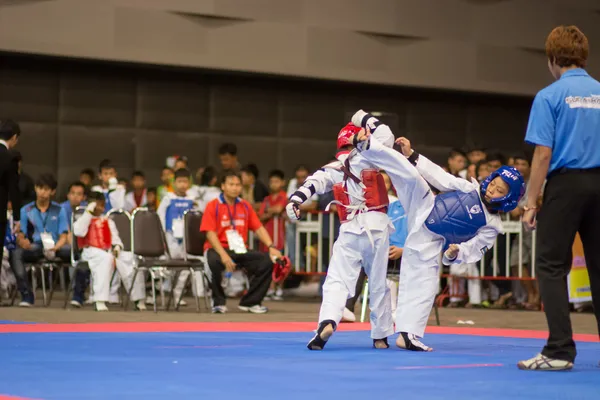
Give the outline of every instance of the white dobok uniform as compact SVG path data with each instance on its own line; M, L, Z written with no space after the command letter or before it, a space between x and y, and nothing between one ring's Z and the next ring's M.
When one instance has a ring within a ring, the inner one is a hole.
M92 224L98 224L96 235L100 237L99 242L104 243L104 248L94 247L95 240L91 238L89 246L82 249L81 259L88 262L92 276L92 301L99 301L108 302L111 296L110 289L110 284L116 262L116 268L129 292L134 272L132 252L121 251L119 257L115 260L110 245L123 247L116 225L112 220L106 217L94 217L90 212L85 212L73 225L73 233L76 237L89 239L88 234ZM143 274L138 274L130 296L131 300L136 301L145 299L145 283ZM109 230L103 229L103 224L108 224Z
M349 205L346 209L348 216L347 221L341 224L338 238L334 244L325 282L323 286L323 298L319 316L319 323L330 319L339 325L347 299L354 296L356 283L362 266L369 279L369 291L371 334L372 339L383 339L393 334L393 327L390 292L386 282L389 248L389 232L394 229L383 207L377 210L369 210L365 201L363 188L352 179L346 179L346 192L349 198ZM337 161L327 165L309 177L296 193L302 192L304 199L310 199L312 195L326 193L332 190L334 185L343 182L345 175L340 169L348 157L349 169L354 176L360 178L364 169L378 170L373 164L354 150L347 154L339 156ZM391 147L395 138L388 127L377 130L378 139ZM303 201L294 193L289 200L300 203ZM384 186L383 191L387 204L387 195ZM314 186L314 191L308 189ZM343 207L339 203L336 207Z
M434 300L439 288L439 268L445 243L444 237L431 231L425 222L433 222L431 215L436 203L436 198L429 187L428 183L442 192L458 192L471 195L476 201L481 202L479 184L475 181L470 182L447 173L440 167L420 154L415 168L404 155L382 144L377 133L381 129L390 129L380 124L368 140L357 145L362 157L386 172L389 176L401 203L406 212L408 233L401 262L400 278L396 316L396 332L404 332L423 337ZM484 222L470 240L460 243L446 243L459 245L460 250L456 259L451 261L442 256L444 265L477 263L487 250L492 247L498 234L503 230L499 215L490 214L484 206L467 208L468 218L480 218Z

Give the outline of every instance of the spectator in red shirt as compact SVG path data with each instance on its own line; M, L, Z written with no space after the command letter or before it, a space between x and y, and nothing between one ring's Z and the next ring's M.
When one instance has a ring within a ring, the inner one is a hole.
M240 198L242 187L240 175L235 172L226 172L222 179L221 188L223 192L218 198L211 201L207 204L202 220L200 231L206 232L206 241L205 246L207 262L212 275L211 282L213 297L213 307L212 312L222 314L227 312L225 295L222 283L223 276L231 273L237 269L243 269L249 275L250 285L248 292L240 299L239 310L260 314L265 313L269 310L261 304L269 288L272 279L273 259L282 257L281 253L274 245L269 234L262 225L257 214L248 202ZM255 231L258 238L269 250L268 254L255 251L248 251L248 230Z

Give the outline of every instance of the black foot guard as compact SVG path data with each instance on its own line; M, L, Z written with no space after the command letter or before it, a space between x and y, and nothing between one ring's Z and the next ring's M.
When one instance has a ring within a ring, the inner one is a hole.
M404 332L399 332L404 341L405 346L404 349L412 351L417 351L428 352L433 350L419 341L415 335Z
M373 347L379 349L386 348L386 349L390 347L388 343L388 337L381 339L373 339ZM382 343L385 346L381 347ZM379 344L379 348L378 346Z
M336 329L336 323L331 320L325 320L320 323L316 334L311 340L306 347L310 350L322 350L330 337Z

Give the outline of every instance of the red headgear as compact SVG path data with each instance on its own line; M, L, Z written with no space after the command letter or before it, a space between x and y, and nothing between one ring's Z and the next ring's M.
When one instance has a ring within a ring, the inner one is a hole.
M360 132L361 128L356 126L350 122L345 126L341 130L338 135L337 144L337 148L338 150L348 145L352 145L352 143L349 139Z

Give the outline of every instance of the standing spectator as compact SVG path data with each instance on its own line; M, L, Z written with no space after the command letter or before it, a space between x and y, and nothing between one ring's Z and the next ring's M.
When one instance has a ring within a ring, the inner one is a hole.
M225 143L219 147L218 153L221 165L222 172L225 173L231 171L240 171L240 166L237 155L237 146L232 143Z
M131 183L132 191L126 194L125 201L125 211L131 212L135 209L139 207L145 206L148 202L146 184L146 179L144 173L141 171L136 171L132 174Z
M1 120L0 123L0 232L5 233L7 224L7 205L9 200L17 212L14 213L13 218L15 222L15 232L19 227L19 223L20 215L18 211L20 208L21 202L18 184L19 182L18 167L18 163L14 155L10 150L15 147L18 142L21 131L19 125L15 122L11 120ZM4 247L3 244L0 248L0 256L2 256Z
M20 152L14 152L16 160L18 161L19 185L19 189L21 196L21 200L22 204L26 204L34 201L36 197L33 179L27 174L23 170L23 160L22 156Z
M156 208L158 206L167 193L171 193L174 191L173 186L174 174L174 170L166 165L162 170L161 175L161 180L162 184L157 189L157 199Z
M242 188L240 176L234 172L227 172L222 179L222 196L208 203L202 219L200 230L207 233L205 246L207 262L211 272L211 285L213 296L213 313L227 313L225 293L222 284L224 272L231 273L240 268L245 270L250 279L250 287L239 303L240 310L260 314L265 313L269 310L261 304L267 292L272 279L273 262L271 258L278 258L282 256L280 251L276 249L269 235L260 222L258 216L247 201L239 198ZM255 231L261 242L269 248L268 254L247 250L249 229Z
M190 189L192 195L198 205L198 209L202 212L205 210L207 203L215 199L220 195L221 191L217 185L218 179L216 173L216 171L213 167L209 166L204 168L203 168L198 180L200 184L197 187L196 185Z
M87 169L84 169L80 172L79 181L83 183L86 189L86 193L91 188L93 180L94 180L95 176L94 170L90 168L85 168Z
M70 184L68 190L67 196L67 200L60 204L64 211L66 215L69 228L71 227L71 222L72 214L75 209L80 206L86 206L87 202L84 200L86 196L85 191L85 185L81 182L77 181Z
M59 204L51 201L56 191L57 183L54 177L50 174L43 174L35 181L36 200L22 207L20 211L21 217L21 231L17 235L17 248L11 253L11 266L15 275L22 300L20 306L28 307L34 304L34 294L26 273L25 262L36 262L44 258L51 259L57 257L66 262L70 262L70 247L67 243L69 229L65 212ZM80 271L75 280L75 289L71 304L77 307L82 307L85 287L86 274Z
M270 195L265 198L260 206L259 217L265 228L273 240L274 246L282 251L285 243L285 221L283 217L287 203L287 196L284 190L285 181L284 174L281 170L275 170L270 172L269 177L269 185ZM267 296L274 300L282 300L283 290L283 283L276 284L273 282ZM262 244L258 249L262 252L267 252L268 248Z
M500 153L496 152L488 155L487 160L489 171L491 173L495 171L501 167L501 166L506 165L506 158Z
M453 149L449 154L447 161L447 166L445 167L446 171L456 177L461 176L464 178L466 175L465 169L467 165L467 158L465 154L461 151L457 149ZM465 171L461 174L461 171Z
M259 208L261 203L269 193L268 189L266 187L262 182L258 180L259 172L258 167L254 164L249 164L241 170L242 186L242 198L248 201L256 211Z
M557 81L538 92L533 102L525 141L535 146L528 195L522 219L528 228L536 228L537 203L545 180L547 180L538 221L536 263L540 293L549 327L548 341L542 352L531 359L519 362L519 369L536 370L568 370L572 368L577 354L571 324L567 279L572 263L572 245L578 231L583 245L589 276L595 315L600 331L600 248L597 241L600 236L600 117L598 102L600 96L600 82L589 76L585 69L589 51L588 39L576 26L559 26L550 33L546 41L546 52L550 72Z

